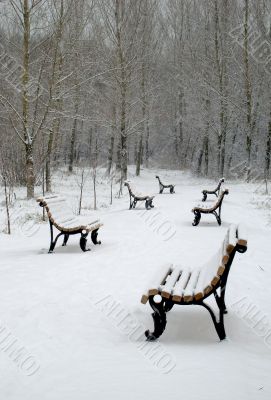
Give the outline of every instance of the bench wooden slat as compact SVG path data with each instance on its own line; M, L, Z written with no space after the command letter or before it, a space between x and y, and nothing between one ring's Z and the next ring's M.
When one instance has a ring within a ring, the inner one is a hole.
M183 293L186 286L189 280L191 273L190 269L187 268L187 269L182 270L182 273L180 277L173 290L173 295L172 297L174 301L179 302L180 302L183 296Z
M183 298L185 302L189 302L193 300L195 288L196 287L200 272L199 269L194 269L191 274L188 282L185 289L183 294Z
M195 299L198 300L199 300L204 297L204 290L206 286L206 269L202 269L204 270L201 270L199 276L198 281L195 288L194 295Z
M179 277L181 272L181 267L175 267L171 273L172 274L168 275L167 279L164 286L163 286L161 294L163 296L161 297L170 298L171 295L175 284Z

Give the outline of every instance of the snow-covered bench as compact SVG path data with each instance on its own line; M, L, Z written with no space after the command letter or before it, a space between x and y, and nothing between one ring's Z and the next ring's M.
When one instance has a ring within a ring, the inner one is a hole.
M212 190L204 190L202 191L203 195L203 199L202 200L203 202L206 201L207 197L207 194L213 194L217 197L219 196L222 183L224 182L224 178L221 178L219 181L217 186L216 189Z
M129 209L135 208L138 201L145 201L145 207L147 210L154 207L152 203L154 196L144 195L135 194L132 189L130 184L127 181L126 183L125 181L124 186L127 186L129 192L130 200L130 204Z
M173 193L175 193L174 188L176 186L171 184L167 185L163 184L161 181L159 176L156 176L157 180L158 178L159 186L159 193L162 194L164 189L167 188L171 189L170 190L171 195Z
M51 237L51 241L49 251L49 253L52 253L60 236L64 235L63 246L66 246L70 235L81 234L80 243L81 250L85 252L91 249L86 249L87 239L88 234L91 232L91 238L94 245L102 243L97 240L99 228L103 225L98 220L88 223L82 221L81 217L76 217L72 212L67 202L66 198L58 195L52 195L45 197L39 197L37 200L40 206L46 209L49 221ZM60 233L54 238L53 227L55 227Z
M206 308L209 312L220 340L223 340L226 336L224 326L224 314L227 313L225 302L225 294L228 275L236 252L243 253L247 250L247 242L245 230L242 226L231 225L222 244L217 252L207 264L192 270L188 267L168 265L163 267L162 273L157 273L146 291L141 298L141 302L145 305L148 301L153 310L154 332L146 331L145 334L148 340L156 340L164 331L167 323L166 314L175 304L182 305L200 305ZM219 310L219 317L217 319L213 310L204 300L213 294Z
M201 218L201 214L213 214L216 218L219 225L221 225L221 213L222 203L225 195L229 193L228 189L222 190L217 200L211 207L209 206L204 205L192 208L192 212L193 212L195 216L194 218L194 222L191 224L196 227L199 223Z

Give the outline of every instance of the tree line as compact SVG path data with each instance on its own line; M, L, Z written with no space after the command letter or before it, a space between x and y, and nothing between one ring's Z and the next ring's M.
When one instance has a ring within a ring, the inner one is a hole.
M0 3L0 125L0 171L6 185L26 185L28 198L34 197L34 187L44 179L46 192L52 191L52 174L59 168L66 168L71 174L76 166L105 167L108 175L114 168L121 183L126 179L128 165L133 165L136 175L140 175L142 166L188 169L199 175L211 177L242 177L248 181L254 179L269 179L271 143L271 98L270 94L271 52L270 0L158 0L5 0Z

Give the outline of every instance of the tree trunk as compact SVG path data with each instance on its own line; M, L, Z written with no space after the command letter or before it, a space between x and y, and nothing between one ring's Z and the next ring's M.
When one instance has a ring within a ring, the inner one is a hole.
M52 188L51 181L51 156L53 145L53 130L50 130L49 135L47 151L46 159L45 174L46 192L51 192Z
M9 203L7 187L7 181L5 175L3 178L4 184L5 200L6 209L7 219L7 233L10 234L11 234L11 225L10 220Z
M222 138L224 126L224 109L223 94L224 96L223 89L223 74L222 70L223 68L221 64L222 62L220 55L219 41L220 35L219 17L218 4L218 0L215 0L215 14L214 18L215 22L215 57L219 83L220 105L220 111L219 116L220 122L220 126L217 139L217 173L220 174L221 164L221 152L223 137Z
M30 15L29 4L28 0L24 0L23 7L23 27L24 31L23 40L23 67L22 84L23 88L22 93L22 105L23 123L25 144L26 158L26 176L27 198L30 199L34 197L34 187L35 181L34 172L33 145L31 136L30 138L29 123L29 99L28 95L29 73L29 64L30 28Z
M145 154L146 168L150 167L149 166L149 159L150 155L149 146L150 130L149 125L149 114L147 110L146 130L146 134L145 147Z
M142 108L142 122L141 126L140 135L137 151L136 170L136 176L140 176L140 170L142 162L143 154L143 137L145 133L145 129L146 111L146 92L145 71L145 66L143 61L141 72L141 88Z
M183 99L184 95L181 86L179 86L178 99L178 117L179 139L178 147L179 149L179 155L180 159L179 162L181 168L183 165L182 157L183 151L182 146L183 148Z
M267 182L269 178L270 165L271 149L271 112L270 115L270 119L268 125L268 131L266 145L265 162L265 178Z
M54 59L52 78L51 83L52 87L55 86L56 81L60 79L62 69L63 59L61 55L60 44L63 32L63 28L64 20L63 21L64 13L64 7L63 0L61 0L60 7L60 12L57 30L55 42ZM56 150L57 140L60 128L60 118L58 114L53 121L53 128L49 132L49 136L47 149L46 160L46 192L52 192L51 177L51 162L52 152ZM56 84L55 97L56 97L55 106L56 112L59 113L61 109L60 90L60 83ZM53 144L56 146L53 149Z
M126 106L127 84L127 75L125 62L124 55L122 47L122 36L121 23L122 7L124 6L124 2L120 0L116 0L115 7L116 32L117 44L117 49L118 63L120 70L120 93L121 97L120 116L120 153L121 175L121 182L127 179L128 158L127 151L127 143L126 120Z
M138 176L140 175L140 171L142 162L143 150L143 133L141 130L140 135L139 143L137 148L136 163L136 176ZM143 127L142 129L144 129Z
M33 153L33 149L31 144L25 146L26 150L26 178L27 194L27 198L29 199L34 198L34 193L35 179L34 170Z
M206 100L206 124L203 143L204 163L205 161L204 170L204 175L207 176L208 176L209 168L209 137L210 117L210 100L208 97ZM208 95L209 97L209 93L208 91Z
M110 143L108 151L108 155L107 170L107 174L109 177L112 168L114 151L115 140L116 132L116 108L114 105L113 110L113 124L111 132Z
M77 121L78 108L79 108L78 104L78 100L76 97L75 112L75 116L73 122L72 130L71 135L70 149L69 166L69 172L73 173L74 163L75 149L75 145L77 130L77 125L78 119Z
M246 106L247 110L246 111L246 122L247 126L246 133L246 142L247 164L247 181L250 180L251 160L252 133L252 93L250 76L249 65L249 48L248 29L249 7L249 0L245 0L245 8L244 13L245 11L244 22L244 65L245 67L244 72L245 84Z

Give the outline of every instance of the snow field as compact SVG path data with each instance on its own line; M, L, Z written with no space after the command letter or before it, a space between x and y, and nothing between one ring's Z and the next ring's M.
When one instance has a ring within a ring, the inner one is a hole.
M179 171L145 170L138 179L130 173L129 178L141 193L155 194L154 202L155 208L145 213L144 203L138 203L136 210L128 210L129 201L126 187L121 198L113 198L113 205L109 206L110 188L100 178L98 186L98 211L90 210L93 203L90 179L84 190L82 215L93 220L99 218L105 225L98 231L102 246L91 246L92 252L82 253L78 244L79 236L71 237L67 247L62 248L59 242L53 255L47 254L49 243L49 226L41 221L41 210L36 203L23 201L23 192L18 191L15 207L12 236L0 233L0 375L0 394L4 400L84 400L94 398L101 400L108 398L128 399L185 398L189 400L208 399L269 399L271 394L270 376L271 340L267 333L271 331L271 303L269 292L271 277L269 266L271 253L269 216L268 210L255 207L262 197L254 192L254 186L231 182L225 182L231 193L224 199L222 211L222 227L218 226L213 215L203 215L198 227L192 227L193 215L190 210L200 202L202 188L212 189L215 183ZM225 318L226 340L220 343L209 315L201 306L175 307L168 315L167 327L159 342L148 344L159 348L144 347L143 329L152 329L151 307L140 303L141 296L155 273L164 264L184 265L192 269L202 266L215 255L230 224L243 222L248 232L248 251L244 254L236 254L227 285L226 301L229 311ZM33 376L26 376L8 355L6 342L1 343L1 327L9 329L41 366ZM77 208L79 189L74 177L63 174L56 177L54 182L57 192L67 197L74 212ZM157 172L164 183L176 183L175 194L158 194ZM151 357L156 348L156 356L162 357L166 354L173 368L169 371ZM138 335L131 336L132 328L138 329ZM4 215L2 206L0 217L3 227ZM169 233L165 233L165 226L170 227Z

